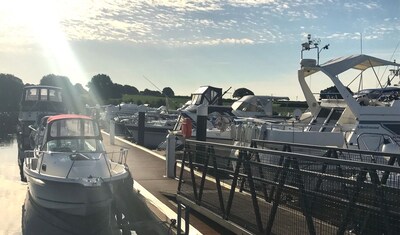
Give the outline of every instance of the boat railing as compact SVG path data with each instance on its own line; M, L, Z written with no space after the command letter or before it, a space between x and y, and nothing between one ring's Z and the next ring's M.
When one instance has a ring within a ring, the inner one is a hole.
M128 153L128 149L121 148L119 151L115 151L100 153L98 154L106 154L111 161L120 164L126 164L127 157ZM48 151L29 150L25 150L27 151L24 151L24 157L27 158L34 158L34 157L43 153L49 153L54 154L61 153L65 154L66 152ZM73 154L74 153L80 153L78 152L68 152L69 153ZM98 160L96 159L89 159L88 157L88 160ZM31 167L27 165L29 168ZM86 153L81 153L84 154ZM27 164L29 163L28 161Z
M128 149L121 148L120 151L106 152L107 155L112 162L115 162L119 164L123 164L126 165L126 162L128 153Z

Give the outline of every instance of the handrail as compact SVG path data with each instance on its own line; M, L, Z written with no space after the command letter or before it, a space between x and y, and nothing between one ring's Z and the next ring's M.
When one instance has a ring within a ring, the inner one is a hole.
M185 203L191 202L205 214L209 211L220 216L222 220L229 221L227 227L232 222L241 227L258 234L267 234L308 233L313 234L325 232L331 234L343 234L350 230L361 229L360 233L373 231L388 234L397 231L396 224L400 223L400 204L397 199L400 195L400 167L397 166L358 161L365 156L391 156L391 159L400 159L400 154L354 150L270 141L252 140L252 147L230 145L192 140L186 140L179 179L178 190L179 196L185 198ZM383 222L375 228L375 223L368 223L369 219ZM308 147L314 154L295 151L304 151ZM352 161L350 154L361 157ZM215 180L204 182L207 177ZM284 148L276 150L278 144ZM292 225L285 225L284 221Z

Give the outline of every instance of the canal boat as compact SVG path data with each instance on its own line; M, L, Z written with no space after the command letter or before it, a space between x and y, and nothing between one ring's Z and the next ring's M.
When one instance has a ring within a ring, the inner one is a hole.
M62 211L60 212L76 215L89 215L108 208L113 198L113 185L130 178L129 171L125 163L127 154L126 150L116 153L106 153L102 140L100 130L96 121L87 116L72 114L63 114L52 116L42 117L42 123L35 131L35 150L26 152L26 157L24 167L24 172L27 179L29 192L35 202L42 207Z

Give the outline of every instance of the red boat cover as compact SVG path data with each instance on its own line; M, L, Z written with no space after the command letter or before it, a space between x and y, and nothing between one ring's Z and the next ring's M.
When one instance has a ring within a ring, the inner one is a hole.
M61 114L59 115L51 116L47 119L47 123L48 123L52 122L56 120L69 119L85 119L92 120L92 118L88 116L75 114Z

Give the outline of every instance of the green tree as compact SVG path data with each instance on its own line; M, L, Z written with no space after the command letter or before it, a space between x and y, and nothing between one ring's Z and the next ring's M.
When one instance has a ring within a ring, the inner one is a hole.
M134 95L135 95L139 94L139 90L135 87L128 85L124 85L123 88L123 94Z
M18 78L13 75L0 73L0 112L17 112L19 108L19 104L21 99L22 94L24 85L21 79Z
M93 76L91 80L88 84L89 89L89 93L93 96L94 96L98 103L103 104L105 104L112 96L112 88L114 84L109 76L104 74L100 74Z
M140 94L144 95L153 96L159 96L159 97L163 95L158 91L153 91L148 89L144 89L146 90L140 92Z
M168 97L174 97L175 95L173 90L169 87L165 87L162 91L162 94Z
M320 91L320 95L319 99L343 99L342 95L341 95L336 87L337 86L332 86ZM349 87L347 87L347 89L352 95L353 93Z
M238 88L240 89L236 89L233 94L232 96L233 98L237 98L239 99L246 95L254 95L254 93L250 90L246 88Z
M70 112L77 113L83 113L85 104L82 101L81 97L74 87L70 81L68 77L58 75L51 74L44 76L40 81L40 85L54 86L62 88L63 97L63 101Z

